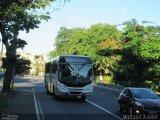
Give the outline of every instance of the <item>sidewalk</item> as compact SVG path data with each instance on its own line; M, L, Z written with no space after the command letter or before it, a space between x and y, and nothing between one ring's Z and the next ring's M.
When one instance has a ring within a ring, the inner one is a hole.
M8 99L7 103L8 101L8 108L7 106L6 110L0 112L0 120L11 120L9 119L16 120L36 120L35 108L33 95L32 91L21 91L16 89L16 87L15 85L14 92L10 95L9 95ZM1 79L0 81L0 90L2 89L2 85L3 81Z
M33 94L30 92L19 91L15 91L13 94L13 96L11 100L10 99L10 104L6 112L9 115L13 115L18 117L18 120L36 120L35 107L34 108Z

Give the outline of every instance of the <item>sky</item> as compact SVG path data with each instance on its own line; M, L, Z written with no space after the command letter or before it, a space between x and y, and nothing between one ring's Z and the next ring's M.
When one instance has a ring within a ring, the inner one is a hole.
M57 33L62 26L65 27L72 28L76 27L87 28L94 24L103 23L111 24L116 25L123 23L125 21L131 20L133 18L137 19L138 22L144 21L144 20L153 22L153 25L160 25L160 15L159 17L160 9L160 0L70 0L70 2L65 3L65 5L58 3L53 6L52 6L48 9L53 12L51 14L51 18L48 22L44 21L40 24L38 29L31 30L29 33L21 32L19 37L27 41L28 45L24 47L24 51L27 52L34 54L48 54L49 52L54 50L54 43ZM60 8L56 11L52 11L53 8Z

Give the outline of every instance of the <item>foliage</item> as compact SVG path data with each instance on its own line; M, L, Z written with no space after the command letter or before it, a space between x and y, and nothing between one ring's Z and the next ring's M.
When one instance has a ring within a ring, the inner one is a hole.
M43 73L44 71L44 66L43 61L44 63L44 59L42 55L35 55L34 59L35 61L34 65L35 69L35 74L36 76L40 74L38 73Z
M24 74L28 72L30 70L28 69L32 69L30 67L31 61L26 59L20 58L22 59L18 59L15 66L15 74ZM3 58L3 63L2 68L6 69L7 65L7 63L6 58Z
M29 72L31 68L30 66L31 62L30 60L24 59L19 59L16 64L15 69L15 74L29 74Z
M123 33L123 38L122 59L120 62L119 71L116 71L116 79L120 78L122 80L128 80L133 81L135 86L140 85L141 87L146 80L150 80L154 81L154 78L157 82L158 81L160 80L159 68L160 54L159 49L160 51L160 31L158 26L145 26L138 24L135 20L131 20L129 23L125 24L125 27Z
M97 70L94 72L100 71L104 71L107 75L111 69L114 69L112 65L112 63L116 62L118 58L119 59L120 59L119 56L117 58L115 55L109 56L111 57L106 57L105 52L106 54L105 49L120 49L120 44L119 39L121 35L120 31L118 31L116 27L112 25L104 24L96 24L98 25L94 25L87 29L78 28L68 29L64 27L61 28L57 35L55 44L56 50L50 53L50 57L54 57L61 54L72 54L87 55L92 57L94 61L95 65L95 67L99 70ZM107 43L112 43L112 45L107 45ZM112 60L112 61L110 60L111 58Z
M87 55L92 57L94 61L94 70L97 76L101 71L104 76L110 76L110 78L116 82L124 81L133 84L130 86L142 86L146 84L144 84L146 80L153 81L153 83L160 80L160 40L160 27L158 26L145 25L145 23L150 24L152 22L142 21L141 25L135 19L131 19L131 20L123 23L123 28L121 31L113 25L105 24L100 24L92 25L89 29L75 28L69 29L63 26L58 33L55 44L54 44L56 49L50 53L50 57L54 57L63 54L68 54Z
M3 86L2 92L10 92L10 85L15 64L17 60L16 53L17 48L23 48L27 43L26 41L19 38L18 36L20 31L24 31L28 32L32 29L38 28L38 26L41 22L43 20L47 20L51 17L49 17L49 12L44 9L52 4L51 3L55 1L56 0L4 0L0 2L0 34L1 32L2 41L6 48L6 58L7 64L5 76ZM67 0L63 0L65 1Z
M108 84L112 84L113 82L113 78L110 76L103 76L102 82L100 79L100 76L97 76L95 80L95 83L99 83Z

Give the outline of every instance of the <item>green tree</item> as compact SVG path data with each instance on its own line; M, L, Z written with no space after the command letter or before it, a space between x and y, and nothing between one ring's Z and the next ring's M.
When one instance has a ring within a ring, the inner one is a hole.
M18 60L15 65L15 74L20 74L18 75L22 74L26 74L25 73L29 74L29 72L31 61L27 59L21 58L19 59ZM6 62L6 58L3 58L3 63L2 68L5 69L6 69L7 66Z
M129 21L123 23L124 27L122 31L118 30L116 26L107 24L100 24L92 25L89 29L75 28L70 29L62 27L57 36L55 46L56 49L51 53L51 58L61 54L70 54L87 55L92 57L94 61L95 72L97 73L101 71L103 74L112 76L115 81L122 81L133 82L133 86L141 85L147 80L156 81L160 81L160 62L159 64L160 58L160 30L160 26L150 26L151 22L143 21L141 25L134 18ZM147 25L143 24L147 22Z
M160 55L159 51L160 41L159 37L160 37L160 31L158 26L145 26L142 24L138 24L138 22L134 19L130 20L132 21L126 22L124 23L125 27L123 31L123 46L122 53L123 57L121 63L120 61L120 66L119 71L116 72L119 74L116 74L116 79L120 78L122 80L132 81L134 86L142 85L145 82L143 81L149 80L153 81L153 79L156 79L157 81L160 79L159 68Z
M54 57L61 54L70 54L87 55L92 57L94 61L95 65L95 67L99 70L105 71L103 72L107 74L109 73L107 72L111 70L109 64L111 64L111 60L114 63L112 59L116 62L115 57L111 56L106 56L105 52L108 47L108 49L112 46L113 49L119 46L119 41L121 36L121 32L116 28L116 26L105 24L95 24L97 25L92 25L91 27L87 29L77 28L68 29L64 27L61 28L56 38L55 47L56 49L52 52L50 53L51 57ZM112 42L112 45L106 46L108 45L104 44L108 42Z
M50 5L54 1L52 0L10 0L6 0L1 2L0 3L0 31L2 39L2 41L6 48L6 63L7 61L6 71L4 79L2 92L6 92L6 93L10 92L10 85L12 77L13 69L14 71L15 64L17 60L16 51L17 48L21 48L25 46L27 44L26 41L19 38L18 37L20 31L24 31L29 32L30 29L38 28L38 24L42 23L41 22L41 20L47 20L49 19L49 15L48 12L45 12L45 8ZM43 13L42 11L43 9Z
M43 66L44 58L42 55L36 55L34 56L35 64L34 63L35 71L35 75L38 76L40 72L44 72Z
M112 75L112 72L115 67L113 67L116 62L120 59L120 56L116 56L115 54L108 54L108 50L109 51L116 49L120 49L120 45L121 31L120 31L115 27L117 26L106 24L96 24L98 25L94 25L89 28L87 33L88 35L88 39L90 43L88 44L90 45L89 49L91 49L90 53L95 54L91 57L93 57L95 62L95 67L96 67L98 71L102 71L103 73Z
M81 42L83 42L85 34L85 30L80 28L77 28L69 29L65 27L62 27L58 33L57 37L56 38L54 46L55 46L55 50L50 53L50 56L53 57L57 56L61 54L80 54L80 50L81 51L79 47L77 46L80 46Z
M29 72L31 68L30 66L31 62L30 60L21 58L22 59L19 59L16 63L15 70L15 74L24 75L25 74L29 74Z

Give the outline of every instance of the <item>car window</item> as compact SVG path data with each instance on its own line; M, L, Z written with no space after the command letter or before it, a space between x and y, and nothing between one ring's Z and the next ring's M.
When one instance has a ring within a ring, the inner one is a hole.
M134 90L133 91L133 95L135 98L146 99L158 99L158 97L152 90L148 89L136 89Z
M141 98L141 96L142 96L140 91L136 90L133 90L133 96L136 98Z
M128 89L127 89L125 90L124 90L123 94L126 96L130 96L130 93Z

